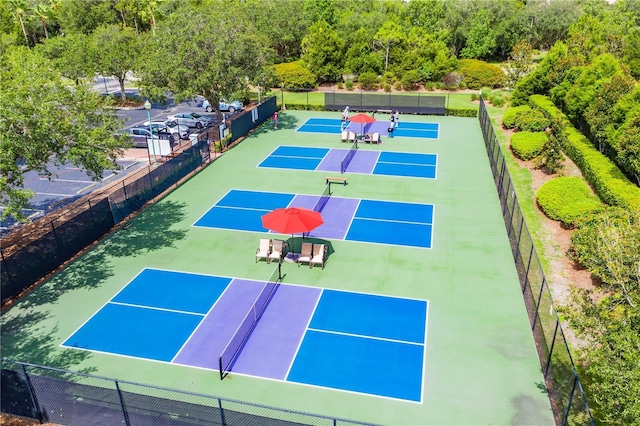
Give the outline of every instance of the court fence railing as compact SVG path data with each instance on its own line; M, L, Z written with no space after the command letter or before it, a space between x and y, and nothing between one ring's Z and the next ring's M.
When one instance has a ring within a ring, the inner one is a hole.
M163 162L147 166L145 170L136 172L113 185L86 196L29 224L12 235L3 236L0 248L0 290L3 305L14 299L93 243L101 238L131 215L172 187L177 186L186 177L211 161L213 154L222 153L238 143L240 139L272 117L277 108L275 97L269 97L254 108L234 117L222 127L231 130L232 137L228 143L220 143L223 139L219 127L210 127L200 132L190 147Z
M82 425L95 424L98 418L100 424L135 426L166 425L186 426L221 425L265 426L332 425L362 425L371 424L356 421L249 403L220 397L108 378L60 369L2 359L1 364L2 393L0 397L1 411L7 414L35 419L41 423L48 422L63 425Z
M507 166L505 158L483 99L480 98L479 120L506 226L522 291L553 412L557 425L591 425L595 424L564 333L561 321L554 307L550 289L519 203Z

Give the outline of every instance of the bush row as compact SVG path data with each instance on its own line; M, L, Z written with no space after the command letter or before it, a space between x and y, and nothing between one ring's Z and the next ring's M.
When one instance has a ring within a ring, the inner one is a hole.
M511 136L510 144L511 148L515 156L523 160L530 160L540 155L545 144L548 140L547 134L543 132L534 132L525 131L521 132L515 133Z
M568 226L573 226L577 219L602 207L602 204L598 198L591 193L590 189L582 179L581 177L560 177L549 180L538 189L537 196L537 202L542 211L551 219L558 220Z
M576 163L581 170L585 178L596 190L601 199L608 204L628 208L640 209L640 189L629 180L609 158L602 154L592 145L590 141L573 126L560 109L555 106L548 97L541 95L531 95L530 100L530 105L543 111L552 118L557 117L562 119L566 128L567 143L563 150Z
M522 106L513 107L509 108L503 115L502 120L502 124L504 128L509 129L514 129L516 126L516 119L519 114L526 111L530 111L532 108L527 105L520 105Z

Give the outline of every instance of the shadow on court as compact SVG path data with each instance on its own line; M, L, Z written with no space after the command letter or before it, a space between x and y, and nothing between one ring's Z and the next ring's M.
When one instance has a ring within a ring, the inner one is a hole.
M293 252L299 253L303 242L315 244L324 244L327 248L327 261L331 255L335 252L331 241L325 239L310 237L302 237L293 235L295 236L286 240L290 251L295 251Z
M152 252L167 247L175 247L175 241L181 240L186 237L189 227L181 228L176 228L175 224L186 218L186 203L169 201L155 205L153 209L148 209L143 212L144 220L139 221L134 219L130 226L124 226L103 243L100 248L108 255L115 257L129 257Z

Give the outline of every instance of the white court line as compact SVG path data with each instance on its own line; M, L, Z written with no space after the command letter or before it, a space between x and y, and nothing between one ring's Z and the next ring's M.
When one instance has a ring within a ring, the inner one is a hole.
M309 328L306 329L313 331L323 333L347 336L368 339L377 340L395 343L415 345L416 346L424 346L424 343L415 342L386 338L379 337L367 335L358 334L336 331L332 330Z
M204 317L206 314L199 313L195 312L185 311L158 307L145 305L131 304L133 303L118 302L111 300L109 303L117 305L145 309L155 310L167 312L177 313L190 315Z

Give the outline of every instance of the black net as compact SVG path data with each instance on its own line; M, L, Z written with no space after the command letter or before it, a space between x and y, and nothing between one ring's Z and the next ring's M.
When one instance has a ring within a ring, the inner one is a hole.
M351 111L376 111L380 110L389 112L394 111L405 113L433 115L446 115L446 108L447 96L426 94L409 95L395 94L385 94L361 92L356 93L334 92L325 92L325 110L342 111L347 105Z
M237 426L358 425L368 424L347 419L341 419L220 398L212 396L100 377L45 367L2 360L2 392L0 396L2 412L56 424L74 426L103 426L120 425L143 426L197 426L214 425Z
M358 142L356 141L358 140L354 141L350 149L347 153L344 158L341 162L341 173L345 173L348 167L348 166L355 155L357 151L358 147Z

